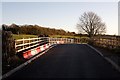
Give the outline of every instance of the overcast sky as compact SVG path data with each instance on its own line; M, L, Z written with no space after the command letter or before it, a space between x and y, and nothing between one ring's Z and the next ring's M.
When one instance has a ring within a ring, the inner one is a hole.
M36 24L42 26L59 29L63 29L69 31L73 31L77 33L76 25L80 16L85 12L92 11L96 13L97 15L101 17L102 21L106 23L107 29L107 33L105 34L118 34L118 3L116 2L3 2L2 5L2 23L7 24L11 24L13 23L22 25L25 24Z

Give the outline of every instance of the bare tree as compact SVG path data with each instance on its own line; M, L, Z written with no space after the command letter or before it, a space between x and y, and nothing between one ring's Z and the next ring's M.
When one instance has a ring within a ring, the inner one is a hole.
M89 36L90 37L94 37L92 36L100 34L105 33L106 29L106 27L105 23L102 22L100 17L96 14L92 12L86 12L88 13L84 12L82 16L81 14L81 18L80 16L79 21L77 25L77 30L78 28L79 32L82 32L83 34L83 32L88 34Z

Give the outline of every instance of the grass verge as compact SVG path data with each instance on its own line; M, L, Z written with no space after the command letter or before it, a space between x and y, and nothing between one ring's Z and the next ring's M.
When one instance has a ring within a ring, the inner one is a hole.
M35 38L39 36L35 35L31 35L21 34L19 35L13 34L13 37L16 41L16 39L29 38Z

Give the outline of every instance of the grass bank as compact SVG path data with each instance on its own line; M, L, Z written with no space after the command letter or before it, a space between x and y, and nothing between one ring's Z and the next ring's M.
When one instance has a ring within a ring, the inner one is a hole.
M13 38L16 39L29 38L35 38L39 36L36 35L28 35L24 34L16 35L18 34L13 34ZM49 37L56 38L89 38L87 37L83 37L75 36L71 36L59 35L49 35Z
M55 38L82 38L78 36L71 36L59 35L50 35L50 37ZM86 37L81 37L84 38L88 38Z
M16 41L16 39L29 38L35 38L39 36L35 35L31 35L21 34L19 35L13 34L13 37Z

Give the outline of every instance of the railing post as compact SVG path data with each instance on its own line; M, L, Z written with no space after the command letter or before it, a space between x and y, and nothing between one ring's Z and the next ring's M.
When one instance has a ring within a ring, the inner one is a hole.
M29 48L30 46L30 37L29 39Z
M16 41L14 39L15 43L14 42L15 49L16 54L17 52L16 45Z
M39 38L37 38L37 43L38 45Z
M23 45L24 43L24 37L23 39ZM23 48L24 50L24 45Z
M39 39L38 37L39 41L38 43L40 43L41 39L40 41L40 36Z

